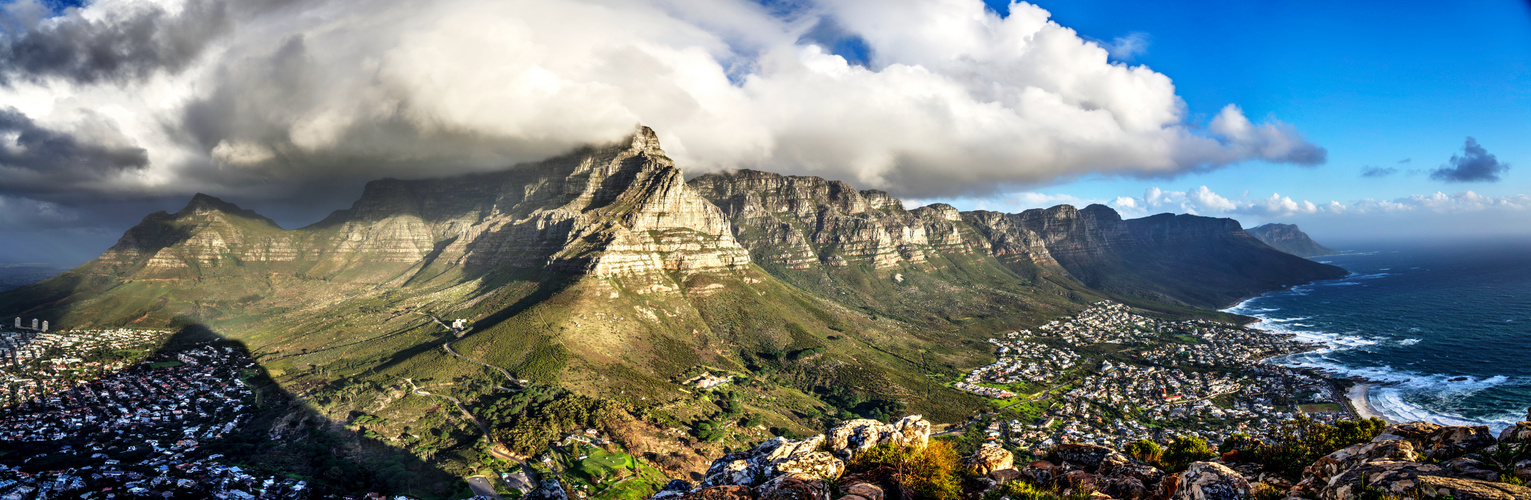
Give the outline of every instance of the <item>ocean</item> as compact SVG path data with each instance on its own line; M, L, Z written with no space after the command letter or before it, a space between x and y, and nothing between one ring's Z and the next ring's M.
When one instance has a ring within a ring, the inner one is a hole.
M1342 279L1312 283L1250 299L1225 311L1261 318L1253 327L1275 332L1296 334L1298 338L1324 345L1322 349L1275 358L1274 363L1324 369L1340 376L1355 376L1386 383L1372 386L1365 396L1377 413L1392 421L1426 420L1446 425L1489 425L1495 432L1525 418L1531 403L1531 240L1380 247L1314 259L1350 270L1352 274Z

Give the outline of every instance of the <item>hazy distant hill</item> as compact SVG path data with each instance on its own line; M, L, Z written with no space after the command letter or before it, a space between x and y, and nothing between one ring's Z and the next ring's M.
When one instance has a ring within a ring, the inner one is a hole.
M1276 224L1272 223L1248 229L1247 232L1273 248L1295 255L1303 257L1313 257L1336 254L1337 252L1317 243L1295 225L1287 224Z
M1339 277L1345 271L1272 250L1245 233L1234 220L1169 214L1124 221L1107 206L1057 207L1014 214L959 211L941 204L909 210L884 192L856 190L843 182L750 171L708 175L687 182L645 127L628 140L498 172L438 179L373 181L354 205L311 226L287 231L254 212L202 194L177 213L152 213L99 258L41 283L0 294L0 313L47 319L58 327L203 325L247 344L275 380L339 423L363 414L379 418L369 429L390 437L442 424L429 400L406 397L406 382L494 389L503 376L440 348L455 337L434 320L466 318L473 326L452 344L456 352L534 381L552 383L668 421L692 422L718 410L681 384L703 366L752 378L777 389L743 407L770 427L796 432L820 428L821 418L907 409L942 422L962 419L986 403L943 384L993 359L985 339L997 332L1034 325L1108 297L1161 313L1221 315L1184 307L1223 307L1249 296L1303 282ZM434 455L439 444L415 452Z

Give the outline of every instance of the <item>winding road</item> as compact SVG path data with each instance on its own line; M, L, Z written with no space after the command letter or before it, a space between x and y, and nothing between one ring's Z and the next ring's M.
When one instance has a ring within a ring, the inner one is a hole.
M497 371L503 374L510 383L520 388L524 389L524 385L520 380L516 378L506 369L464 356L454 350L452 344L457 340L449 340L442 345L446 351L457 357ZM455 334L457 339L461 339L466 334L466 330L462 331L458 331L442 321L434 315L427 313L425 314L439 325ZM500 389L514 392L522 389L515 389L499 386Z
M406 379L413 389L413 394L445 399L454 403L454 405L476 425L479 427L486 441L493 443L490 430L484 422L470 412L462 402L454 397L427 392L415 385L412 379Z

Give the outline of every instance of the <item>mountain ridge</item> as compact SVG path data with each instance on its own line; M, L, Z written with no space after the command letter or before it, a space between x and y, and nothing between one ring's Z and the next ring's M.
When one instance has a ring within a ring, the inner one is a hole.
M1268 245L1281 251L1302 257L1309 258L1335 254L1339 252L1319 244L1293 224L1269 223L1246 230L1252 235Z
M502 380L504 375L454 357L459 354L538 383L554 384L684 423L706 418L685 382L701 368L762 380L779 389L745 406L771 427L796 432L818 428L822 419L910 409L949 423L986 403L944 383L992 361L992 333L1039 324L1104 299L1126 301L1153 314L1238 318L1190 306L1210 307L1343 271L1274 251L1246 234L1231 220L1176 215L1125 221L1107 206L1057 207L1015 213L965 212L940 203L908 210L887 192L857 189L843 182L754 171L702 175L688 183L646 127L624 140L498 171L446 178L372 181L353 205L304 228L284 229L258 214L210 196L195 196L181 212L151 214L96 260L34 285L0 294L0 311L49 320L60 327L206 327L245 343L278 383L311 400L319 413L341 422L357 412L387 416L391 432L441 425L425 403L408 398L404 382ZM467 319L467 329L444 332L437 319Z

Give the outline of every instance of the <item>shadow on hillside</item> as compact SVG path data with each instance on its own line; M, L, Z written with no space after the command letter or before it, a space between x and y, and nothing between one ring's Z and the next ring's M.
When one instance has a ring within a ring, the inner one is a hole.
M256 393L251 418L233 432L216 441L206 443L206 448L225 455L227 461L245 466L248 472L255 476L300 477L309 481L318 492L351 493L380 492L426 499L450 498L465 490L465 485L452 475L406 451L355 430L345 428L346 422L334 421L317 412L304 401L281 387L258 362L243 372L242 379ZM208 344L231 347L254 360L244 342L229 339L202 325L196 324L179 329L161 348L159 352L174 352Z

